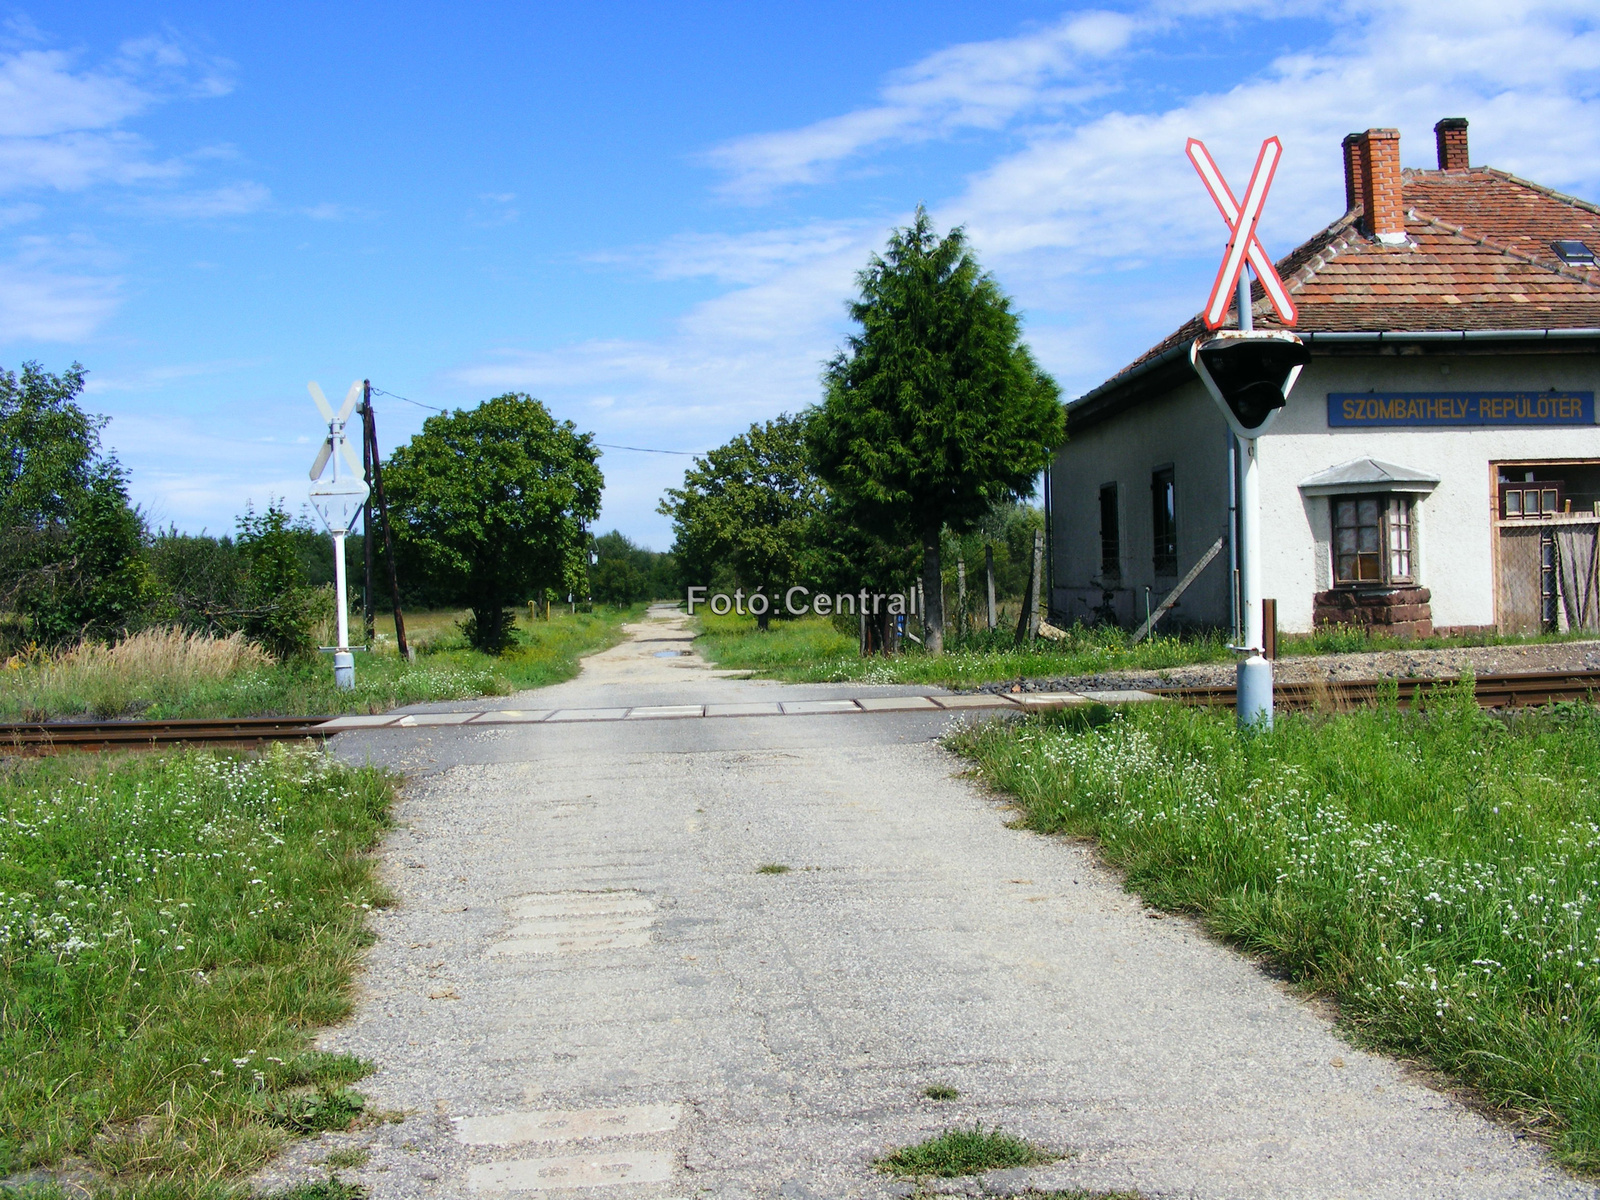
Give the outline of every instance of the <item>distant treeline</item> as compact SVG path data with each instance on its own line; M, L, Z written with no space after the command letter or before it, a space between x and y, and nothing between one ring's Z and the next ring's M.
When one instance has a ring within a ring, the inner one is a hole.
M281 499L247 509L232 532L218 535L152 529L128 495L128 472L100 443L105 420L80 407L85 371L77 364L56 376L29 362L16 373L0 369L0 661L33 648L49 650L87 639L108 640L157 624L221 634L241 632L282 658L312 653L334 606L332 541L304 507L297 517ZM385 465L393 511L400 599L405 608L469 607L468 634L485 650L506 645L513 607L533 600L627 604L675 595L678 582L673 556L641 549L616 531L594 540L583 529L597 510L601 482L588 437L554 421L532 398L505 395L472 410L436 417ZM347 577L355 617L363 602L365 545L359 532L346 540ZM490 478L483 453L460 453L458 443L474 438L516 456L503 470L511 486ZM376 543L373 606L380 612L391 606L382 541ZM477 465L469 480L451 474L463 460ZM540 483L552 483L553 497L537 495ZM522 500L520 506L501 503L508 491Z

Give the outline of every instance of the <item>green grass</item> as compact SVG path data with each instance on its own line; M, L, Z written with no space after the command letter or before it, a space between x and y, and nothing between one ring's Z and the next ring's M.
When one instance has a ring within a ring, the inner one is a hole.
M1132 646L1129 633L1117 629L1074 627L1063 642L1043 639L1022 647L1014 646L1013 627L949 637L944 656L933 657L909 641L900 656L860 658L855 633L838 631L829 619L810 617L776 622L763 634L753 618L696 613L702 631L696 645L703 656L725 669L750 670L760 675L792 682L859 682L875 684L922 684L960 688L982 683L1028 678L1091 675L1114 670L1154 670L1235 660L1222 634L1187 634L1181 637L1156 636ZM1340 627L1304 636L1283 636L1278 644L1280 657L1397 649L1422 649L1577 640L1574 636L1506 637L1485 634L1457 638L1395 639Z
M788 873L792 870L788 865L776 863L766 863L756 868L756 873L767 875L776 875Z
M937 1101L950 1101L959 1098L959 1091L952 1086L943 1084L930 1084L923 1089L921 1095L925 1098Z
M696 615L702 631L696 645L700 653L724 669L750 669L762 675L793 682L859 682L877 684L902 683L957 687L1022 677L1089 674L1120 668L1152 669L1234 659L1220 637L1189 639L1155 638L1130 648L1127 635L1115 630L1076 630L1065 644L1043 640L1022 648L1014 648L1010 631L988 631L948 641L944 656L929 656L909 641L901 656L859 658L856 634L837 631L830 620L811 617L773 623L766 633L759 632L752 617Z
M1039 831L1093 836L1135 889L1155 907L1198 914L1216 934L1272 961L1305 987L1336 999L1348 1032L1364 1044L1429 1061L1544 1134L1567 1165L1600 1169L1600 711L1570 705L1504 719L1479 710L1467 685L1440 690L1419 712L1398 711L1391 692L1380 707L1342 714L1281 714L1272 734L1241 738L1230 713L1163 705L1069 711L968 729L950 740L988 783L1017 797L1027 825Z
M997 1129L986 1130L979 1124L970 1129L952 1129L915 1145L900 1148L876 1160L873 1164L882 1171L904 1177L923 1177L952 1178L991 1170L1047 1164L1060 1156Z
M0 1176L42 1168L86 1172L91 1193L113 1196L221 1197L239 1192L241 1179L296 1134L347 1126L362 1116L364 1101L351 1087L369 1068L358 1059L313 1050L314 1030L348 1015L350 980L360 949L371 941L365 914L385 899L369 851L386 825L395 780L382 772L339 765L318 751L278 747L258 759L192 752L100 759L12 761L0 784Z
M469 649L459 630L460 612L414 614L407 618L407 630L418 650L415 663L400 658L388 640L389 651L355 654L356 687L346 692L333 687L331 657L244 669L222 678L187 678L180 672L108 676L84 672L54 671L43 665L0 671L0 720L34 720L83 715L100 717L137 716L152 719L380 712L399 705L504 694L563 681L578 673L580 658L622 640L621 624L639 618L642 608L572 614L557 608L550 621L519 619L519 644L497 658ZM392 626L392 619L379 623L379 635Z

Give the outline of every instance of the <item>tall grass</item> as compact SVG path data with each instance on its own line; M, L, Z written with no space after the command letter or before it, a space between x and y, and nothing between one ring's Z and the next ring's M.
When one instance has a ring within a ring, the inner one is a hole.
M364 915L384 898L368 851L387 822L394 781L379 771L343 767L316 750L279 747L255 760L195 752L113 759L31 761L0 776L0 1176L70 1162L93 1171L95 1192L200 1196L262 1163L293 1131L347 1125L362 1101L345 1087L365 1072L363 1063L313 1051L312 1033L349 1012L349 984L359 949L370 940Z
M172 627L138 631L112 646L88 640L56 656L36 656L31 662L18 659L0 677L0 688L22 713L74 711L109 717L129 708L131 697L139 696L151 702L184 695L201 686L213 685L239 675L268 671L272 658L238 632L222 638Z
M808 618L773 623L768 632L759 632L752 617L697 615L702 631L697 647L704 656L726 669L749 669L772 677L799 682L909 683L959 687L990 681L1058 675L1083 675L1124 668L1153 669L1232 659L1221 635L1200 635L1184 639L1156 637L1131 647L1129 636L1120 630L1074 627L1063 642L1043 639L1016 647L1012 630L983 630L949 636L943 656L931 656L908 640L901 655L860 658L855 634L840 631L828 619Z
M1270 958L1307 987L1337 998L1350 1032L1369 1044L1432 1061L1546 1134L1567 1164L1600 1170L1600 713L1585 705L1502 719L1478 709L1469 684L1438 692L1420 712L1402 712L1390 696L1382 707L1338 714L1282 715L1270 736L1240 737L1232 714L1155 704L1116 714L1075 712L985 726L952 739L993 785L1017 797L1033 829L1094 836L1136 889L1156 906L1200 914L1216 933Z
M550 621L522 621L515 645L496 658L471 650L460 631L460 613L419 614L418 654L412 663L393 651L356 654L356 686L349 691L334 688L329 657L278 663L238 636L221 639L165 629L136 634L111 647L88 642L58 657L38 656L0 671L0 717L33 721L66 716L174 718L385 711L398 705L503 694L565 680L578 672L581 657L619 641L622 624L639 611L606 609L590 613L555 613Z

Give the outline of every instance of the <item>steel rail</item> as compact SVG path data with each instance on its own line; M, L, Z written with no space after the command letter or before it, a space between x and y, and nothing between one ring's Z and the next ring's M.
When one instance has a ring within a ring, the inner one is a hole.
M1594 702L1600 699L1600 670L1578 670L1478 675L1472 678L1478 704L1489 709L1543 706L1560 702ZM1280 682L1274 688L1274 704L1289 708L1339 707L1374 704L1384 684L1395 684L1400 705L1409 707L1431 689L1459 684L1461 677L1408 677L1383 680L1373 679L1338 681ZM1193 705L1232 705L1236 700L1236 689L1231 685L1211 686L1167 686L1146 688L1149 692Z
M330 718L318 717L264 717L217 719L188 719L159 721L121 720L90 722L47 722L0 724L0 753L25 754L48 754L63 750L102 751L120 749L147 749L160 746L199 745L246 747L276 741L325 736L315 730Z

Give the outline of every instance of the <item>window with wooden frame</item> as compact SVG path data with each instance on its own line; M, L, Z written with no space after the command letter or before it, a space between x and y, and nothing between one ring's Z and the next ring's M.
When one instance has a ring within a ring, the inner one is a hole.
M1563 481L1546 480L1515 483L1504 483L1500 484L1501 515L1503 519L1530 519L1535 520L1562 512L1565 499L1565 486Z
M1101 576L1108 579L1121 579L1120 530L1117 483L1110 483L1101 486L1099 493Z
M1413 582L1413 526L1411 497L1403 495L1357 495L1332 498L1334 583L1345 586L1362 585L1407 584Z
M1177 575L1177 542L1174 468L1166 467L1153 472L1151 481L1153 550L1153 568L1156 575Z

